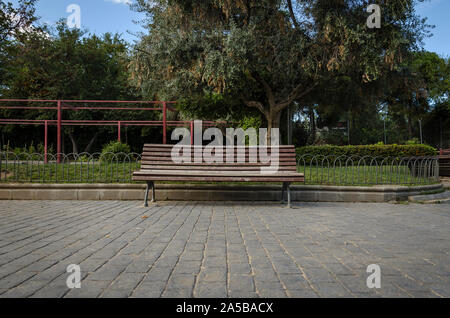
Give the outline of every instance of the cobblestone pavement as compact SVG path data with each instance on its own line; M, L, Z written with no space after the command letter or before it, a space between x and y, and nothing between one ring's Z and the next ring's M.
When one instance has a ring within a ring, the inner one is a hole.
M146 208L140 202L0 201L0 297L380 297L450 297L450 211L447 205L335 203L297 203L294 209L288 209L278 204L262 203L229 203L169 202ZM80 264L82 279L80 289L68 289L66 268L70 264ZM369 289L366 284L367 276L366 269L369 264L378 264L381 269L381 289Z

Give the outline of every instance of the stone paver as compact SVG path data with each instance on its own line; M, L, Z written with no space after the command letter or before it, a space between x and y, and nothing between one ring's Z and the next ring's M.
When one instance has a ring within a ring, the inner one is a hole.
M145 209L141 202L87 201L0 201L0 297L308 297L450 297L450 212L448 205L335 203L298 203L291 210L274 203L184 202L163 202ZM369 289L366 284L368 264L378 264L381 269L381 289ZM69 289L66 284L69 273L65 270L69 264L81 265L81 289Z

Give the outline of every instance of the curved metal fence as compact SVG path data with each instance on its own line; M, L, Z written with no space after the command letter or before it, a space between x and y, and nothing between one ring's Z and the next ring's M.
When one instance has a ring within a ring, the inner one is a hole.
M310 184L351 185L387 185L389 184L402 185L431 184L439 181L439 168L438 157L394 157L350 156L342 156L310 155L306 154L299 157L297 161L297 170L305 174L305 183Z
M49 183L131 183L132 172L140 169L141 154L136 153L99 153L61 154L61 163L57 164L57 154L45 156L37 153L33 154L8 152L0 152L0 183L14 182ZM305 174L305 184L341 185L380 185L385 184L408 185L431 184L439 181L439 170L438 157L414 157L402 158L390 157L350 156L301 155L297 161L297 170Z
M127 183L131 182L132 172L140 168L141 155L136 153L98 153L60 154L61 162L57 163L57 154L47 155L47 159L43 154L12 153L14 152L0 152L0 182L7 182L57 183Z

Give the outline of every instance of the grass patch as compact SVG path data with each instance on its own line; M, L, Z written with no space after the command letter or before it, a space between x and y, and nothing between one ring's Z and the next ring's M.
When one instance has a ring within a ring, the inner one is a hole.
M12 164L2 165L0 180L2 182L24 182L47 183L131 183L132 172L140 168L140 162L123 163L85 162L81 164L79 162L75 163L70 163L58 164L54 163L44 164Z
M37 164L27 163L1 163L0 182L18 182L23 183L27 182L42 183L138 183L131 180L132 172L140 169L140 162L117 163L99 162L67 163L61 164L51 163L45 164L41 163ZM306 166L299 166L297 171L305 174L305 184L312 185L351 185L358 186L387 185L406 185L411 186L438 183L438 181L414 175L406 166L387 166L367 166L330 167ZM203 184L225 184L236 185L249 184L245 182L225 182L221 183L201 182L188 182ZM163 183L182 184L186 182L175 182L161 182ZM252 184L269 184L256 182ZM280 183L268 183L277 185Z
M337 185L354 185L358 186L383 185L414 185L438 183L438 181L433 182L428 178L414 175L408 167L404 166L393 166L388 165L384 166L359 166L337 167L303 166L298 166L298 171L304 173L306 182L308 184Z

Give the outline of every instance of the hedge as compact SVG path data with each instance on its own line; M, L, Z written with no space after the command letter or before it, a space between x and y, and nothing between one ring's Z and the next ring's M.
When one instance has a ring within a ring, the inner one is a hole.
M393 144L391 145L375 145L339 146L329 145L300 147L296 149L297 156L298 158L303 155L307 155L318 156L316 155L329 156L331 161L339 156L357 156L361 157L365 156L378 157L382 157L384 158L389 157L400 158L420 156L437 156L437 150L430 146L421 144L407 145L399 145ZM308 164L311 157L305 158Z

